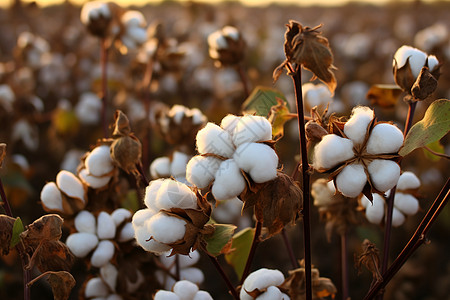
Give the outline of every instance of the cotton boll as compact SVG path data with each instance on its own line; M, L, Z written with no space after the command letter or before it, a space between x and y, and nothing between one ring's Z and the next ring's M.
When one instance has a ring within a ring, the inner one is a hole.
M345 161L354 157L353 148L353 143L351 140L340 137L334 134L329 134L324 136L320 142L316 145L314 149L314 153L313 164L316 169L328 169L333 167L340 163Z
M126 220L132 217L132 213L128 210L123 208L119 208L112 212L111 216L116 226L120 225L122 223Z
M200 154L210 153L225 157L231 157L235 150L229 133L221 128L215 124L209 122L206 126L197 133L196 140L197 149Z
M134 229L132 223L126 223L121 230L118 237L118 241L121 242L127 242L133 239L134 237Z
M195 295L199 290L198 286L191 282L187 280L181 280L176 283L173 287L173 292L179 296L181 300L189 300L193 299Z
M439 62L436 57L437 56L431 55L429 56L428 56L427 60L427 64L430 72L434 71L434 70L439 64Z
M159 283L161 285L167 290L171 290L173 286L176 282L177 281L170 276L169 276L164 272L160 270L156 270L154 274L156 278L156 279Z
M49 183L45 184L40 194L40 198L43 204L47 209L59 211L63 212L62 200L62 196L60 191L55 183L56 182L47 182Z
M84 210L78 213L74 220L74 224L77 231L79 232L83 232L87 233L96 234L96 220L94 215L88 211Z
M220 127L230 133L230 135L233 135L236 127L241 118L237 116L230 114L223 118L221 122Z
M427 57L426 53L418 49L408 46L404 45L398 49L394 56L394 67L397 63L397 68L403 67L406 63L406 61L410 61L409 62L413 77L418 77L422 68L425 64Z
M256 289L264 289L270 286L277 286L282 284L284 280L284 275L278 270L272 270L263 268L251 273L245 280L242 286L240 294L241 299L253 299L252 297L248 298L248 294L246 291L250 292Z
M115 248L113 243L111 241L107 240L102 240L104 241L100 241L91 258L91 264L95 267L101 268L99 267L101 267L110 261L113 257L115 252Z
M367 181L367 177L364 168L361 164L351 164L346 166L345 166L337 176L336 181L337 188L344 196L349 197L357 197L362 191Z
M186 175L186 166L190 158L191 157L186 154L178 151L174 151L172 158L172 161L170 167L170 173L173 177L177 178L178 177L185 177Z
M416 189L420 187L420 180L414 173L407 171L401 174L398 180L397 186L397 190L399 190Z
M405 216L395 207L393 208L392 221L392 226L397 227L402 225L405 221Z
M155 253L156 254L161 254L171 249L170 247L166 245L154 240L155 239L150 239L152 235L145 227L138 227L134 227L136 241L144 250Z
M153 299L156 300L180 300L179 296L172 292L163 290L159 290L155 295Z
M134 214L132 219L132 223L134 227L141 227L145 225L145 222L149 220L152 216L156 214L156 211L151 209L143 209L139 210Z
M84 293L86 298L99 297L104 297L108 296L109 292L108 287L102 280L102 279L98 277L94 277L87 282Z
M158 191L155 202L155 206L161 209L169 209L175 207L185 209L198 209L197 201L197 197L193 191L186 185L177 181L170 179L165 179Z
M88 92L81 95L80 99L75 107L75 114L82 124L89 125L94 125L99 123L100 119L100 113L102 105L101 99L97 95L93 93Z
M373 202L371 204L370 202L364 195L361 200L367 202L366 211L365 210L366 217L368 221L374 224L380 224L383 218L385 212L384 210L385 202L383 198L378 194L372 194L373 198Z
M107 263L100 268L100 273L101 277L108 286L111 291L115 292L116 290L116 286L118 274L118 271L116 267L110 263Z
M265 292L256 298L256 300L281 300L283 299L281 291L276 287L274 286L269 286Z
M124 299L120 296L116 294L112 294L110 295L105 299L108 300L122 300ZM92 300L94 300L93 298Z
M205 291L198 291L192 300L213 300L212 296L207 292Z
M89 174L86 168L85 168L81 170L80 171L78 175L82 181L84 183L89 187L93 189L99 189L104 187L108 184L112 177L113 176L105 176L99 177Z
M351 118L345 123L344 128L344 132L346 136L350 139L356 144L361 144L364 140L368 126L374 117L374 112L369 107L361 106L353 108Z
M69 235L66 241L66 244L71 251L76 257L83 258L98 245L98 239L96 235L89 233L80 232L82 233L76 233Z
M185 106L181 105L174 105L172 107L168 113L168 116L173 119L176 124L181 125L182 120L183 118L186 114L188 109Z
M400 167L395 161L377 159L373 161L368 165L368 171L370 175L371 180L375 188L380 191L384 192L394 187L399 179L400 173Z
M115 237L116 231L116 226L112 217L107 213L103 211L98 215L97 222L97 234L100 240L101 239L112 239Z
M409 194L406 194L398 192L395 195L394 201L394 205L398 210L407 215L413 215L417 213L419 209L419 204L417 199L413 196Z
M186 221L175 217L169 216L163 212L159 212L150 219L147 224L147 228L153 238L160 243L169 244L173 243L183 238L185 234L186 228Z
M259 143L244 143L237 148L233 156L233 158L239 168L248 173L256 183L263 183L275 179L277 175L278 157L275 151L267 145Z
M204 279L204 275L202 271L200 269L192 267L188 268L182 269L180 271L180 280L188 280L196 284L200 284L203 283Z
M188 163L186 167L186 179L192 184L193 184L199 188L203 188L207 187L214 178L215 174L219 167L221 162L218 158L212 157L205 157L200 155L198 156L194 156Z
M399 150L403 143L403 133L395 126L391 124L385 123L380 123L375 126L372 131L368 140L367 145L367 152L371 154L380 154L395 153Z
M178 257L178 264L180 268L186 268L191 266L195 264L199 261L200 257L200 256L199 252L195 250L188 255L177 255ZM175 265L176 257L177 256L167 256L171 254L169 252L165 254L167 255L163 255L160 257L160 261L164 264L163 265L169 268L173 267Z
M81 182L75 175L67 171L62 170L58 174L56 178L56 183L60 190L70 197L76 198L81 200L85 203L85 190L82 183Z
M156 207L156 201L158 192L162 185L165 180L166 179L158 179L150 182L148 186L146 187L144 199L144 203L148 208L152 208L154 210L160 210L158 209L160 208Z
M171 174L170 169L171 162L169 157L161 157L154 159L150 166L150 173L152 178L155 179L165 177L170 177Z
M272 139L272 127L270 122L266 118L259 116L246 115L246 116L241 117L239 121L236 125L235 130L233 136L233 144L237 147L244 143L267 141Z
M101 176L106 174L112 171L114 167L113 162L110 155L110 147L106 145L102 145L95 148L91 152L86 158L85 163L86 168L91 175L97 176Z
M194 125L198 125L203 124L207 122L207 118L198 108L195 108L191 109L188 115L191 116L192 116L192 122Z
M223 161L220 166L215 175L215 180L212 186L212 193L216 200L225 200L237 196L244 191L246 184L244 177L243 177L239 168L236 163L233 159L228 159L230 160Z

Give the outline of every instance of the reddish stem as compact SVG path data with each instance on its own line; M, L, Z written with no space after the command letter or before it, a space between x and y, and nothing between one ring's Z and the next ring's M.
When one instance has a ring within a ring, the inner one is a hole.
M244 68L242 64L239 64L236 68L243 86L246 99L247 98L248 98L250 94L249 86L247 77L245 73Z
M103 131L103 135L106 139L107 138L109 134L108 132L107 113L107 71L108 51L107 42L106 38L102 38L101 41L101 70L102 78L101 82L102 82L101 86L102 92L101 101L102 99L101 119Z
M236 291L230 280L219 263L216 257L209 255L211 254L206 253L217 270L225 282L230 292L235 300L239 300L239 296Z
M251 247L246 263L240 282L241 286L248 275L249 275L251 266L256 250L257 247L260 241L259 237L260 237L262 227L262 223L260 221L256 221L255 228L255 233L253 238Z
M286 232L285 228L283 228L281 233L285 246L286 249L288 253L293 269L296 269L300 267L294 253L293 249Z
M349 297L349 291L348 270L348 259L347 236L347 232L345 232L340 235L341 239L340 238L341 248L341 274L342 294L342 298L343 300L347 300Z

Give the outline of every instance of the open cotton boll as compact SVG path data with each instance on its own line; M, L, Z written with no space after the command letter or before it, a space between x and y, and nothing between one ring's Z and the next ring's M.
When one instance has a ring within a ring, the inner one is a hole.
M236 217L240 216L243 204L243 202L237 197L233 197L233 198L226 200L217 202L221 202L214 208L213 213L213 219L221 223L233 223Z
M403 143L404 136L400 129L399 129L394 125L386 123L380 123L373 128L368 140L367 145L367 152L371 154L380 154L395 153L399 150Z
M86 298L99 297L105 297L109 295L109 291L108 286L104 283L102 279L98 277L94 277L88 281L85 287L85 289L84 294Z
M134 229L132 223L126 223L121 230L118 237L118 241L121 242L127 242L133 239L134 237Z
M66 241L66 244L71 251L76 257L83 258L97 246L99 241L96 235L90 233L80 232L81 233L76 233L69 235Z
M215 180L212 186L212 193L216 200L225 200L237 196L244 191L246 184L245 180L241 173L241 171L233 159L229 159L222 162L220 166L215 175Z
M202 271L200 269L193 267L188 267L190 268L181 269L180 272L180 280L188 280L196 284L200 284L203 283L204 279L204 275Z
M154 180L150 181L148 186L146 187L144 199L144 203L147 207L152 209L155 210L159 210L159 209L156 205L156 201L158 193L159 190L166 179L156 179L158 180Z
M234 145L237 147L245 143L267 141L272 139L272 128L271 124L265 117L249 115L241 117L236 125L233 136L232 135Z
M216 31L210 34L207 39L209 47L215 49L224 49L228 47L228 44L225 38L220 30L218 31Z
M328 186L328 184L327 180L322 178L317 180L312 184L311 191L311 195L313 196L314 200L314 205L316 206L320 206L327 205L331 201L333 196L335 192L331 190ZM333 185L333 189L334 191L334 187Z
M400 166L396 162L388 160L377 159L373 161L368 165L368 170L372 183L377 190L384 192L394 187L399 179L400 173Z
M181 300L189 300L193 299L195 295L199 290L198 286L191 282L187 280L183 280L176 282L174 286L173 287L173 292L179 296Z
M169 110L168 115L169 117L173 119L175 123L181 125L182 120L184 116L185 116L187 112L187 108L185 106L181 105L175 105Z
M83 232L87 233L96 234L96 220L94 215L88 211L84 210L78 213L74 220L74 225L78 232Z
M172 249L167 245L163 244L153 239L150 239L152 235L147 229L146 226L139 226L141 227L134 226L135 236L137 242L144 250L155 253L156 254L161 254Z
M110 261L113 257L115 252L115 248L113 243L111 241L107 240L102 240L104 241L100 241L97 247L93 253L91 259L91 264L95 267L101 268L99 267L101 267Z
M200 154L204 154L209 153L230 158L233 154L235 149L233 145L231 137L229 133L213 123L209 122L206 126L197 133L196 140L197 149Z
M350 139L356 144L361 144L364 140L368 126L374 117L374 111L368 107L362 106L358 106L353 108L351 118L344 124L344 132L346 136Z
M256 299L259 300L287 300L287 298L283 299L283 295L281 292L278 288L274 286L271 286L267 288L266 292L265 292L257 297Z
M408 46L404 45L398 49L394 55L394 61L393 63L394 67L397 62L397 68L403 67L406 63L408 61L411 69L412 75L417 78L422 68L425 64L427 57L426 53L418 49Z
M150 219L147 223L147 227L148 231L155 240L161 243L170 244L175 242L183 238L185 234L186 230L186 221L183 220L176 217L169 216L163 212L159 212Z
M232 39L237 41L239 38L239 33L238 29L232 26L226 26L222 28L222 33L226 36L232 38Z
M178 264L180 268L185 268L191 266L195 264L199 261L200 257L200 256L199 252L195 250L196 251L192 251L189 255L178 255ZM169 252L165 253L167 254L160 256L160 260L163 264L165 266L168 268L175 266L176 256L167 256L171 254Z
M427 64L430 72L434 71L434 70L439 64L439 62L435 55L429 55L427 59Z
M212 296L207 292L205 291L198 291L192 300L213 300Z
M105 176L99 177L89 174L86 168L84 168L78 174L81 180L89 187L95 189L99 189L105 187L109 182L111 180L112 176Z
M95 176L101 176L106 174L112 171L114 167L113 162L110 155L110 147L106 145L101 145L92 150L86 158L85 162L85 166L89 173Z
M81 182L75 175L67 171L63 170L57 174L56 179L56 183L60 190L70 197L79 199L85 202L85 190L82 183Z
M171 163L169 157L160 157L153 160L153 161L150 166L150 173L152 178L155 179L163 177L170 177L171 173L170 172L170 167Z
M366 204L366 209L365 214L368 221L374 224L380 224L382 220L385 213L384 209L385 203L384 199L378 194L372 194L373 198L373 202L371 204L369 199L368 199L364 195L361 199L361 203L365 202Z
M132 217L132 213L128 210L124 208L119 208L112 212L111 216L113 220L115 225L117 226L124 222L126 220L131 218Z
M116 267L110 263L107 263L100 268L100 273L101 277L107 285L111 291L115 292L116 290L116 286L118 274L118 271Z
M161 185L158 191L155 202L155 206L160 209L166 209L168 210L175 207L185 209L198 209L197 201L197 197L195 193L186 185L180 182L170 179L165 179Z
M402 225L405 221L405 216L395 207L393 208L392 221L392 226L397 227Z
M214 178L215 174L220 166L221 160L217 158L213 157L206 157L198 155L193 157L188 163L186 167L186 177L187 181L199 188L204 188L208 186Z
M40 194L40 198L45 207L51 210L61 211L62 212L63 211L62 200L62 195L55 182L49 182L44 185L44 186Z
M202 113L200 109L196 108L193 108L189 111L188 116L192 116L192 123L195 125L199 125L207 122L207 117Z
M271 286L276 286L281 285L284 281L284 275L278 270L274 270L263 268L251 273L245 280L242 286L240 293L240 298L246 300L244 299L254 300L246 291L250 292L256 289L262 290Z
M134 10L127 10L121 17L121 22L128 27L130 26L133 27L144 26L146 25L146 21L142 13L138 11Z
M413 215L417 213L419 209L419 204L417 199L413 196L409 194L406 194L398 192L395 195L394 202L394 206L403 213L407 215Z
M328 169L333 167L342 162L354 157L353 147L353 143L351 140L340 137L334 134L329 134L324 136L320 142L316 145L314 149L314 153L313 164L316 169Z
M80 18L81 22L86 25L92 22L92 21L101 17L108 19L110 18L111 14L111 13L108 6L106 2L100 1L93 1L91 2L86 2L83 6L81 11Z
M134 214L132 219L132 223L134 227L141 227L145 225L146 221L148 221L152 216L156 214L156 211L152 209L150 209L146 208L148 209L143 209L139 210Z
M311 108L315 106L323 105L325 107L328 103L332 101L332 97L330 92L326 85L321 83L317 84L314 84L310 82L309 82L302 85L302 89L303 95L305 102Z
M184 153L177 151L175 151L172 156L172 161L170 167L170 174L176 178L179 177L185 177L186 175L186 166L190 158L190 156Z
M397 186L397 190L399 190L416 189L420 187L420 180L414 173L407 171L401 174L398 180Z
M277 175L278 157L275 151L267 145L259 143L244 143L237 148L233 156L233 158L239 168L248 173L256 183L263 183L275 179Z
M230 135L233 135L236 127L241 118L241 117L236 116L231 114L229 114L223 118L221 122L220 127L230 133Z
M153 299L156 300L180 300L179 296L172 292L163 290L159 290L155 295Z
M97 220L97 234L100 240L101 239L112 239L115 237L116 231L116 226L112 217L107 213L103 211L98 215Z
M95 125L99 123L100 119L100 113L102 105L101 99L97 95L93 93L88 92L82 94L75 108L75 114L82 124L87 125Z
M363 165L359 164L351 164L344 167L341 172L337 175L336 180L336 184L337 188L344 196L349 197L357 197L362 191L367 181L367 177Z

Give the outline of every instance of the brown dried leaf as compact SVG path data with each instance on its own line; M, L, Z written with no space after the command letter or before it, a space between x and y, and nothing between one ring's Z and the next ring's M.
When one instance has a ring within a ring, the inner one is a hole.
M65 271L61 271L57 272L49 272L49 277L46 279L52 288L52 291L54 296L54 300L66 300L69 298L72 288L75 286L76 282L72 275Z
M418 77L414 83L411 89L411 93L413 97L413 101L422 101L429 97L432 93L436 90L438 81L437 80L429 71L428 67L423 67Z
M382 280L382 276L380 272L380 264L379 251L376 247L375 244L371 243L368 239L365 239L362 244L363 251L360 255L356 257L355 261L355 265L360 274L363 265L372 273L372 275L374 280L378 281Z
M36 249L38 245L42 242L47 241L55 241L59 240L62 234L61 226L64 220L58 215L54 214L49 214L43 216L35 221L31 224L27 226L27 230L21 233L21 238L25 245Z
M117 137L129 135L131 132L129 121L127 117L122 111L118 110L116 110L114 118L115 118L115 122L113 134L113 137Z
M284 134L284 124L288 121L294 118L298 118L296 114L290 113L289 109L287 106L287 102L280 98L276 97L277 105L272 106L268 118L269 121L272 125L272 136L276 137L277 136L282 137Z
M378 85L372 85L367 94L366 97L371 103L371 105L376 105L385 108L391 108L395 106L402 92L402 90L396 85L376 84Z
M399 69L396 61L394 58L394 68L393 66L394 79L398 86L400 86L406 93L410 94L411 92L412 85L413 85L416 79L413 75L411 69L409 62L409 58L407 58L405 65Z
M50 241L46 242L43 242L40 247L38 247L33 255L35 257L34 262L36 266L41 272L54 271L58 271L62 270L66 271L70 271L73 263L74 258L68 247L60 241Z
M4 143L0 143L0 167L1 169L2 165L4 159L6 155L6 144Z
M5 215L0 215L0 248L1 252L3 255L7 255L9 253L11 240L13 231L14 221L15 223L15 218L10 217Z

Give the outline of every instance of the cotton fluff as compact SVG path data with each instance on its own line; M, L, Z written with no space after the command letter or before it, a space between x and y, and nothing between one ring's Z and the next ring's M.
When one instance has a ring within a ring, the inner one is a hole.
M111 241L107 240L103 240L101 241L100 241L97 247L94 251L91 258L91 264L95 267L101 267L110 261L113 257L115 252L115 248L113 243Z
M404 214L409 215L413 215L417 213L419 209L419 204L417 199L413 196L412 195L399 192L398 191L395 195L394 200L394 206L400 211Z
M234 145L238 147L244 143L249 143L256 142L267 141L272 139L272 128L271 124L265 117L259 116L246 115L240 118L236 125L234 132L232 136Z
M234 149L230 134L215 124L209 122L206 126L197 133L196 139L197 149L200 154L210 153L229 158L234 154Z
M340 163L345 161L354 157L353 146L352 140L346 139L338 136L334 134L329 134L324 136L320 142L315 146L314 153L313 163L315 168L320 169L328 169L333 167Z
M96 220L94 215L88 211L84 210L78 213L74 220L74 224L77 231L79 232L83 232L92 234L96 234Z
M238 217L240 221L241 220L246 220L241 218L240 219L243 203L238 197L234 197L227 200L221 201L217 201L218 203L214 209L212 213L213 213L213 219L220 223L233 223Z
M267 145L259 143L244 143L239 146L234 153L233 158L239 168L246 172L250 175L254 182L261 183L275 179L277 175L278 157L275 151Z
M132 223L135 235L135 239L140 246L147 251L156 253L157 254L161 254L171 249L170 247L155 240L151 239L151 234L148 229L147 223L156 212L151 209L143 209L137 211L133 216Z
M132 213L128 210L123 208L119 208L117 209L111 213L111 216L113 220L116 227L118 226L128 219L129 219L132 217Z
M180 300L179 296L176 294L172 292L163 290L159 290L155 295L153 299L156 300Z
M71 251L76 257L83 258L97 246L99 242L98 237L94 234L82 232L70 234L66 241L66 244Z
M237 116L230 114L229 114L222 119L220 126L222 128L228 132L232 135L233 135L236 127L241 118Z
M100 268L100 273L101 277L103 280L107 285L111 291L115 292L116 290L117 279L118 275L118 271L116 267L110 263L107 263Z
M435 69L439 64L439 62L436 56L432 55L429 55L427 59L427 63L428 67L431 72L435 70Z
M97 234L100 239L112 239L115 237L116 231L116 226L112 217L107 213L103 211L98 215L97 220Z
M87 282L84 293L86 298L100 297L104 297L108 296L109 292L108 286L103 282L101 278L97 277L94 277Z
M83 182L89 187L93 189L99 189L104 187L108 184L112 177L113 176L104 176L100 177L89 174L88 170L85 167L83 170L82 168L78 174L78 175L82 181Z
M215 157L195 156L188 163L186 167L186 177L187 181L193 184L199 188L204 188L208 186L214 178L214 176L218 169L220 165L221 161Z
M127 242L133 239L134 237L134 229L132 224L128 222L122 228L119 234L118 239L119 242Z
M198 286L191 282L187 280L181 280L176 283L173 287L173 292L177 294L180 298L180 300L190 300L194 298L196 294L199 290Z
M158 242L166 244L170 244L175 242L183 238L185 234L186 230L186 221L183 220L176 217L169 216L163 212L159 212L149 220L147 224L147 229L151 236Z
M129 48L134 49L146 42L147 38L146 28L146 22L144 16L138 11L133 10L129 10L124 13L121 17L121 22L125 28L125 31L121 37L122 42Z
M365 196L364 195L361 199L361 203L365 208L365 214L368 221L374 224L380 224L383 219L385 213L384 209L385 205L385 201L383 197L378 194L372 194L373 200L372 204L369 199Z
M150 166L150 173L152 178L155 179L165 177L170 177L171 172L170 171L170 167L171 163L169 157L160 157L153 160L153 161Z
M198 209L197 201L197 197L193 191L189 187L184 184L171 179L167 179L163 181L158 190L154 204L158 209L168 209L177 207L184 209Z
M13 103L15 101L15 97L14 93L8 84L1 84L0 87L0 104L7 112L11 112Z
M191 157L184 153L183 152L175 151L172 156L172 161L170 167L170 174L175 178L184 178L186 175L186 166L190 158Z
M243 177L239 168L235 161L233 159L229 159L222 162L220 166L215 175L215 180L212 186L212 193L214 197L218 200L225 200L236 196L243 192L245 188L246 184L244 177Z
M399 190L416 189L420 187L420 181L418 177L413 173L408 171L405 172L403 172L399 178L397 185L397 190Z
M427 55L426 53L418 49L408 46L404 45L398 49L394 55L393 66L397 65L397 68L402 68L408 60L413 76L418 77L422 68L426 64Z
M92 150L86 158L85 162L85 166L89 173L95 176L102 176L112 171L114 167L113 162L110 155L110 147L106 145L101 145Z
M40 198L45 207L51 210L62 211L63 211L62 200L62 195L55 182L49 182L44 185L44 186L40 194Z
M328 103L332 102L332 98L331 93L325 84L320 83L316 84L309 82L302 85L302 89L303 97L305 102L308 106L310 108L317 106L325 107Z
M82 124L87 125L95 125L99 123L100 119L100 112L102 107L102 103L100 98L96 94L89 92L87 92L82 94L75 108L75 113L78 119Z
M212 296L207 292L205 291L198 291L194 297L193 300L213 300Z
M56 179L56 183L60 190L70 197L79 199L85 202L85 190L82 183L81 182L75 175L67 171L63 170L57 174Z
M392 226L397 227L401 225L405 222L405 218L404 214L402 214L394 205L392 216Z
M313 182L311 189L311 195L313 196L314 200L314 205L317 206L323 206L328 205L331 201L335 193L335 189L334 186L333 181L329 181L328 183L326 179L321 178Z
M284 275L278 270L274 270L262 268L248 275L243 284L240 293L240 300L251 300L255 299L246 292L251 292L257 289L261 290L266 289L271 286L275 287L281 285L284 281ZM273 290L271 293L273 294ZM258 296L261 297L262 295Z
M345 166L337 176L336 179L336 184L337 188L344 196L351 197L356 197L360 194L364 187L367 181L367 177L364 168L361 164L351 164L346 166Z
M431 26L423 29L418 32L417 33L414 38L414 43L417 47L426 51L432 50L433 48L442 44L448 39L448 30L446 25L442 23L436 23Z
M399 179L400 173L400 166L396 162L388 160L380 159L376 159L368 165L368 171L372 182L375 188L380 191L386 191L394 187Z
M149 182L149 184L146 188L144 198L144 204L149 208L151 208L155 210L159 210L156 206L156 200L158 192L165 180L163 179L156 179L158 180L153 180Z
M395 153L399 150L403 143L403 133L394 125L386 123L380 123L373 128L367 143L367 152L371 154L378 154Z
M346 136L350 139L356 144L361 144L364 140L368 126L374 117L374 112L368 107L362 106L358 106L353 108L351 118L344 124L344 132Z

